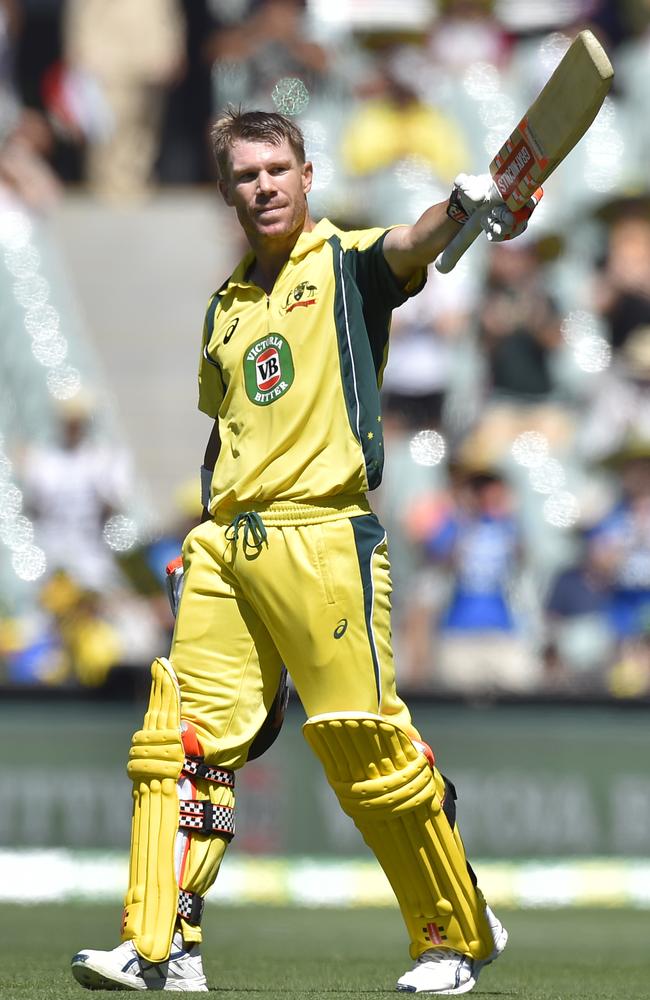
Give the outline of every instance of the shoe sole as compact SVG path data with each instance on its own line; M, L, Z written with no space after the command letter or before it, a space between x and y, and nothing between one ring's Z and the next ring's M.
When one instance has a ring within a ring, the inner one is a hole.
M459 995L470 991L476 984L478 974L459 987L451 989L441 990L417 990L415 986L397 985L396 991L414 993L420 992L426 994L437 995Z
M125 977L119 978L120 973L111 971L110 976L100 969L91 965L86 961L75 962L73 958L71 966L72 973L77 982L84 988L90 990L117 991L121 990L142 991L208 992L207 984L205 979L192 981L186 980L182 982L167 980L164 985L147 985L139 983Z
M84 988L91 990L101 990L105 991L128 990L134 991L141 990L145 990L145 986L137 986L125 980L118 980L114 978L109 978L99 970L92 967L86 962L75 962L73 958L71 965L72 974L78 983Z

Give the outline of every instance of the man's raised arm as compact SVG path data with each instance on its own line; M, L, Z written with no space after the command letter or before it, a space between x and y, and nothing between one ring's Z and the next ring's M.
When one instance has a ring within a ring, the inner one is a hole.
M476 211L492 206L480 223L489 240L495 242L511 239L521 234L525 229L533 204L526 218L516 218L499 197L490 174L478 175L461 174L456 178L449 200L434 205L427 209L413 225L399 226L389 231L384 240L383 251L387 262L398 280L406 282L417 269L432 263L458 233L460 229Z
M425 211L415 224L399 226L389 231L384 239L383 250L387 263L399 281L406 282L416 270L433 262L436 258L459 231L460 226L447 215L448 202L443 202L430 207Z

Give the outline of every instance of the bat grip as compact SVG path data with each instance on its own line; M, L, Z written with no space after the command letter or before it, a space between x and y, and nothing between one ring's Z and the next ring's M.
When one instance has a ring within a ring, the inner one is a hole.
M459 260L480 234L482 230L481 222L491 211L492 206L488 205L484 208L476 211L464 225L435 261L435 267L441 273L445 274L453 270Z

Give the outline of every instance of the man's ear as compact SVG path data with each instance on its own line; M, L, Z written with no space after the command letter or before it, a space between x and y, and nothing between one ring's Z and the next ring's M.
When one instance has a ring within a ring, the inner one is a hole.
M227 206L232 207L233 203L229 193L229 188L227 182L223 180L218 180L218 188L223 199Z
M302 171L303 189L304 195L308 194L311 189L313 180L313 166L311 161L306 161L303 166Z

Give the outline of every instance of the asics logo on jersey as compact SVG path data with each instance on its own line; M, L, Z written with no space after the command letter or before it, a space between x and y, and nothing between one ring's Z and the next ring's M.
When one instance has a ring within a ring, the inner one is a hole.
M230 324L227 329L223 339L223 343L226 344L229 342L235 332L239 322L239 317L236 317Z
M316 303L317 286L305 281L303 281L293 288L287 297L284 308L287 314L297 307L307 307Z
M348 620L344 618L337 623L335 630L334 628L333 636L336 640L342 638L346 631L348 626Z

